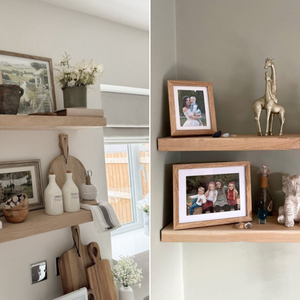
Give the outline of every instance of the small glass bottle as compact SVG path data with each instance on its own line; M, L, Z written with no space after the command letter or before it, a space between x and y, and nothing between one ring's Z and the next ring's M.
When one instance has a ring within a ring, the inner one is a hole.
M261 222L260 223L264 224L266 221L267 216L272 216L273 214L273 197L270 191L269 186L269 180L268 175L270 174L270 170L267 166L263 165L261 169L261 180L260 189L258 194L256 198L256 205L258 217Z
M63 205L62 191L61 190L57 184L55 178L55 174L50 172L49 177L49 183L45 190L44 194L45 198L45 213L49 215L58 215L63 214L64 210Z
M66 176L66 181L62 189L63 195L64 206L64 210L67 212L76 212L80 210L80 206L79 191L77 187L72 178L72 173L68 170Z

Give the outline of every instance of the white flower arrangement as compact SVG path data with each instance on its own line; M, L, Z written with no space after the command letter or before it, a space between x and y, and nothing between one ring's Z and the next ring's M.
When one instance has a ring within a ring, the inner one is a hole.
M137 207L147 214L149 217L150 207L150 199L149 192L143 199L138 201L137 203Z
M63 60L57 65L60 66L58 75L56 77L56 82L60 84L61 89L66 89L64 88L68 87L89 86L94 84L96 80L100 77L104 70L103 65L96 62L92 60L88 62L84 60L78 63L73 66L70 65L70 57L66 52L63 56Z
M126 287L134 285L139 285L137 286L141 287L141 283L140 283L143 277L142 274L142 269L138 269L137 267L137 263L134 262L134 257L126 256L120 256L120 258L118 261L117 265L116 265L112 268L113 278L114 276L114 281L116 285L122 285Z

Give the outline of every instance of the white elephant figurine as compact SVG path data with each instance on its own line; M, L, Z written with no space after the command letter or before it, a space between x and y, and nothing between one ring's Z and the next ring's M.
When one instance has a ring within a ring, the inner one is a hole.
M300 175L291 176L288 174L284 174L282 177L282 181L283 185L282 189L285 194L285 201L284 206L279 207L279 215L277 219L279 223L284 224L288 227L293 227L295 224L295 222L300 222Z

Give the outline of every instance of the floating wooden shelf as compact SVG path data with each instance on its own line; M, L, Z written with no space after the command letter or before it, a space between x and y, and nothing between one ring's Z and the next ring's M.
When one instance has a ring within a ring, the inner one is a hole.
M79 212L73 213L69 213L65 212L64 214L57 216L52 216L46 215L44 210L38 210L30 212L27 219L22 223L8 223L2 216L0 219L2 222L3 228L0 232L0 243L2 243L22 238L39 234L68 227L75 225L86 223L92 221L92 216L90 211L84 210L81 209Z
M282 136L274 136L262 137L255 135L238 135L235 137L221 138L214 138L210 136L188 137L174 137L158 138L158 150L161 151L241 151L264 150L285 150L300 149L300 134L286 134Z
M0 130L5 130L9 129L18 130L29 130L52 129L64 129L73 130L89 128L97 128L101 127L106 126L106 117L88 117L66 116L39 116L17 115L0 115Z
M253 219L253 229L235 229L232 224L230 225L225 225L210 227L206 227L194 229L177 230L173 230L173 223L170 224L161 231L161 241L164 242L256 242L254 243L263 242L300 242L300 227L297 223L293 228L288 228L284 225L278 223L276 217L267 217L267 224L263 225L259 225L257 219Z

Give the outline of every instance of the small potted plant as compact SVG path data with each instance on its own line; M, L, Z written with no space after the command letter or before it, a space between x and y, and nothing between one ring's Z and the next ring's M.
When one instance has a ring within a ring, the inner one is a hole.
M138 201L137 203L137 207L143 211L144 215L144 233L149 236L149 219L150 207L149 194L147 194L143 199Z
M92 60L88 62L84 60L72 66L70 64L70 57L66 52L62 60L58 65L60 67L58 75L56 77L56 81L60 86L63 91L64 103L64 108L73 107L87 107L87 86L93 85L103 72L104 69L102 64L100 64Z
M136 285L141 286L141 281L143 277L142 274L142 269L138 269L137 263L134 262L134 257L126 256L120 256L118 262L112 269L115 284L120 285L119 294L119 300L134 300L134 294L131 286Z

